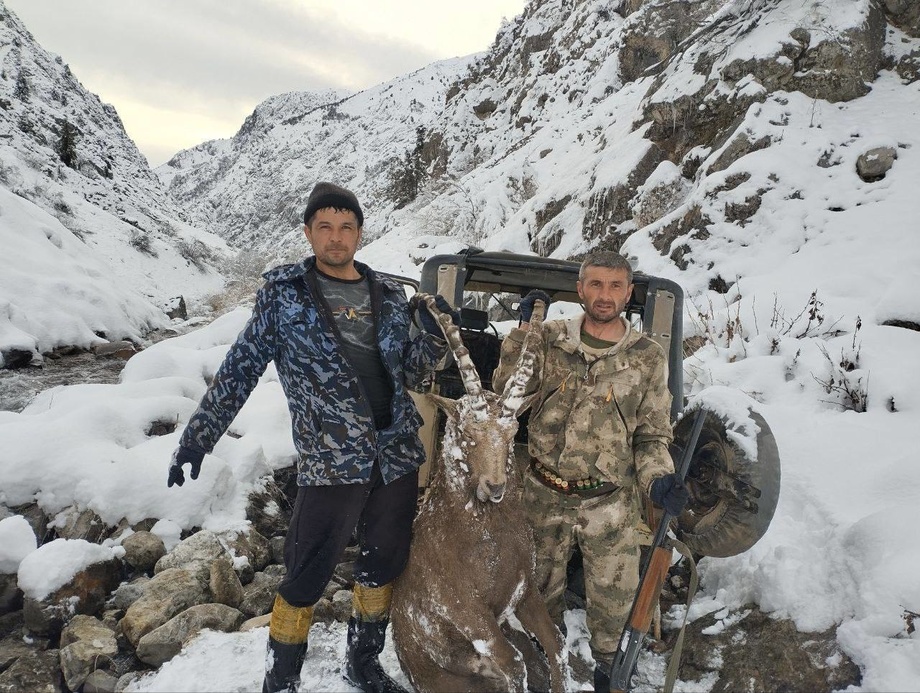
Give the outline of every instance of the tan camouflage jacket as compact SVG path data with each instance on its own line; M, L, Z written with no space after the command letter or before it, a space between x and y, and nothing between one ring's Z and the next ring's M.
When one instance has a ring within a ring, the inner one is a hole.
M622 342L591 363L581 351L580 331L583 315L571 319L550 321L543 324L544 349L542 358L538 358L529 391L541 391L531 410L529 425L529 453L564 479L601 478L626 487L637 483L646 493L654 478L674 471L668 447L673 435L669 416L671 399L667 384L667 361L663 350L658 344L630 327ZM526 331L515 328L503 341L501 359L493 379L494 389L500 393L514 369Z

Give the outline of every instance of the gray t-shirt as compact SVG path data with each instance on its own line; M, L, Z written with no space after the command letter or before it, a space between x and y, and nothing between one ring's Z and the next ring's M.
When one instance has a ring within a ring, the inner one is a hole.
M356 370L363 389L370 402L375 425L378 430L390 426L391 420L392 382L380 356L368 282L365 277L355 280L343 280L327 276L317 271L318 286L335 319L337 328L342 340L342 347L347 360Z

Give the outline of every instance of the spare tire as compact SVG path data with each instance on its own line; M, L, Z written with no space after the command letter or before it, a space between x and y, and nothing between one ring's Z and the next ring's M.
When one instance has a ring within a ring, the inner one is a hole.
M733 428L730 436L724 417L707 407L706 419L687 472L686 481L691 500L676 521L675 534L694 554L716 557L727 557L739 554L751 548L766 532L774 514L779 494L781 473L778 448L770 427L759 413L748 408L749 423L743 427L748 433L749 452L744 449L743 433ZM675 425L672 457L678 459L689 437L694 417L686 415ZM754 432L756 430L756 455L753 454Z

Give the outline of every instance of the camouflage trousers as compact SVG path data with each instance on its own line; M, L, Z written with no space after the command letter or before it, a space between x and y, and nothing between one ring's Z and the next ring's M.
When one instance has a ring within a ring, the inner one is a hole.
M591 499L560 493L543 485L529 473L525 473L523 501L533 528L536 550L536 576L551 616L558 623L562 622L568 562L577 546L583 555L587 624L591 635L590 646L596 660L611 661L630 610L638 582L640 543L644 537L639 528L641 521L637 502L631 488L624 488Z

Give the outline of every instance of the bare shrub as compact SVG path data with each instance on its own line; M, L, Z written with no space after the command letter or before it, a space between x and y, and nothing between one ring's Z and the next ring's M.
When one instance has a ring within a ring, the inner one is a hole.
M839 335L841 331L837 329L838 320L824 327L825 317L823 310L824 303L818 297L818 293L815 289L811 294L805 306L797 315L790 319L786 318L784 310L778 305L778 298L774 294L774 301L773 314L771 320L771 328L775 329L781 337L788 335L798 339L803 339L809 337L821 337L825 338Z
M150 234L142 229L136 228L132 228L129 240L129 244L137 251L154 258L158 257L157 252L153 249L151 241Z
M215 258L212 250L205 245L202 241L198 240L191 241L179 240L175 245L180 255L200 271L204 271L209 262L214 262Z
M780 354L783 343L791 339L796 341L815 340L828 365L826 376L810 375L833 399L826 401L851 411L866 412L868 400L868 375L859 371L860 344L858 338L862 323L858 315L851 345L841 350L838 360L830 356L825 340L842 335L841 318L830 320L824 310L824 305L815 289L810 295L804 307L790 318L775 296L771 318L767 332L770 356ZM690 317L697 327L698 334L684 339L685 353L710 345L725 353L729 363L747 357L749 343L761 334L752 302L752 317L746 325L741 312L741 293L732 300L725 298L725 308L717 311L710 299L708 307L702 308L691 301ZM684 366L692 381L706 382L707 372L697 364L688 361ZM795 379L797 367L802 351L800 346L791 361L784 367L786 382Z
M263 282L262 275L272 261L266 255L259 251L246 249L239 252L229 263L225 271L227 281L223 291L213 294L206 299L207 305L216 313L221 314L251 300Z
M841 349L839 360L833 359L824 345L818 345L829 366L829 375L824 379L813 376L829 395L833 395L835 399L829 402L845 409L861 413L867 411L868 399L868 375L858 374L861 345L857 338L861 325L861 319L857 317L857 322L850 348Z

